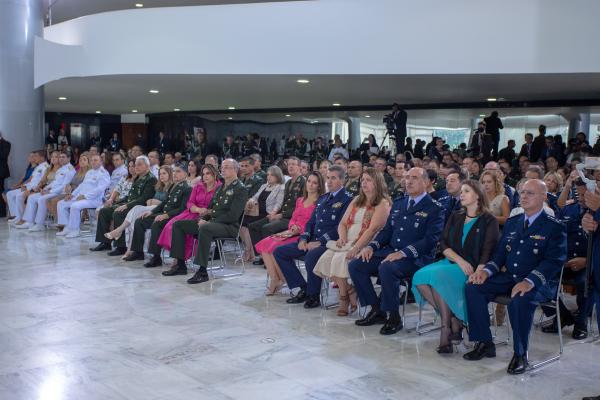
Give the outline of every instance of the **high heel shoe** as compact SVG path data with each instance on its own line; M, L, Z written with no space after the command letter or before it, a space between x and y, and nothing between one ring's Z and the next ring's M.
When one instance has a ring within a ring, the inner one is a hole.
M110 232L104 234L104 235L107 239L116 241L117 240L121 237L122 233L122 231L119 231L118 235L114 233L116 231L112 231Z
M347 295L348 295L350 303L350 314L354 313L357 310L358 306L357 299L357 295L356 291L353 286L349 286Z
M452 343L450 343L445 345L437 347L437 353L440 354L452 354L454 351L454 347Z
M349 301L349 296L347 295L340 295L339 298L339 307L336 313L337 313L338 316L348 316L349 314L348 310L350 302Z
M283 281L279 281L275 283L272 280L269 286L269 287L265 293L266 296L273 296L281 290L284 284L284 282Z

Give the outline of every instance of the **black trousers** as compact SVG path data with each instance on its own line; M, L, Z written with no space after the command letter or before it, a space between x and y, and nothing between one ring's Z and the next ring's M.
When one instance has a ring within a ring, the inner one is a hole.
M148 252L153 255L160 255L161 251L161 247L157 243L160 235L163 229L170 219L159 221L154 221L155 216L150 216L140 218L135 221L131 249L132 251L143 252L143 248L145 239L145 234L147 229L151 229L151 234L148 248Z
M0 217L5 217L7 213L7 206L2 196L0 196ZM4 193L5 186L4 188L4 186L5 178L0 178L0 193Z
M104 234L109 232L111 228L111 221L114 227L120 226L124 221L129 210L125 210L120 212L114 211L120 205L113 205L115 206L102 208L99 213L97 223L96 242L105 243L109 243L112 241L104 236ZM125 235L123 233L119 239L115 241L115 245L122 248L126 247Z

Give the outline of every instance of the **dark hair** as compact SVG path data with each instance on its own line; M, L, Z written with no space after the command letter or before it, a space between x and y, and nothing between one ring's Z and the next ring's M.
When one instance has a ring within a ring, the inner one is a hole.
M431 169L427 169L426 172L428 178L430 182L434 182L437 181L438 175L436 171Z
M483 187L481 183L475 180L467 179L462 182L463 185L467 185L475 192L478 197L478 208L480 212L489 212L489 203L485 194Z
M345 180L346 176L346 172L343 169L343 168L337 165L331 165L333 166L329 167L328 172L335 172L342 181Z
M218 181L219 177L219 171L211 164L204 164L201 169L201 174L198 176L202 176L205 169L208 169L210 173L214 177L215 181Z
M254 165L255 163L255 159L250 156L245 156L247 157L243 157L240 161L240 163L243 162L247 162L251 165Z
M303 189L303 193L302 197L305 199L307 198L308 194L307 188L308 180L310 176L314 176L317 178L319 186L318 191L318 196L316 197L319 197L325 193L325 182L323 178L323 177L319 171L314 171L310 172L306 180L306 181L305 185Z

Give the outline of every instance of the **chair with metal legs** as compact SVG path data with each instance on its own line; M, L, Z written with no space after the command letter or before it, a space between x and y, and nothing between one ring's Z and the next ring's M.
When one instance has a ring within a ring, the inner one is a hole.
M211 254L208 271L212 278L226 278L240 276L245 273L245 264L243 254L243 247L240 234L245 214L244 212L240 219L239 225L236 236L232 237L218 237L214 238L215 249ZM227 264L226 255L233 252L235 255L233 265L236 265L240 261L241 265L240 271L236 272L217 274L214 273L218 270L225 271ZM225 243L229 243L233 244L233 250L231 251L225 248ZM219 254L219 264L215 266L216 261L215 258L215 251Z

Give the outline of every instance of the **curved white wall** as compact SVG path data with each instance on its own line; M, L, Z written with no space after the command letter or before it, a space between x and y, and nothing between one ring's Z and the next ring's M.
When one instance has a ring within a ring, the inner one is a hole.
M44 39L36 42L36 86L64 77L125 74L426 74L557 73L600 72L600 52L596 42L600 34L597 18L600 13L600 0L505 0L501 1L475 0L321 0L315 1L140 9L104 13L80 18L45 28Z

